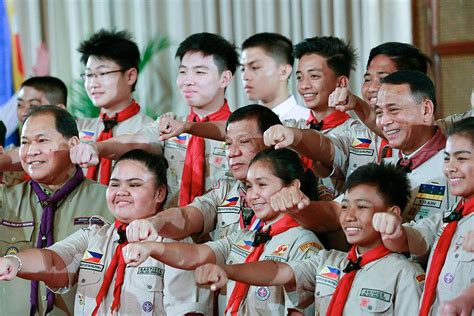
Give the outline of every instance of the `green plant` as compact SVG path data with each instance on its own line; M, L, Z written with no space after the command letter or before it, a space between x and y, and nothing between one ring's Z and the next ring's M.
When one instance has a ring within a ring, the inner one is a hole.
M87 117L98 117L100 112L99 108L95 107L88 96L84 86L84 81L81 79L75 79L68 87L69 94L68 109L73 116L82 118ZM141 59L139 66L139 72L141 72L156 54L169 47L169 39L165 36L158 35L148 41L144 49L142 50ZM146 108L145 113L150 113Z

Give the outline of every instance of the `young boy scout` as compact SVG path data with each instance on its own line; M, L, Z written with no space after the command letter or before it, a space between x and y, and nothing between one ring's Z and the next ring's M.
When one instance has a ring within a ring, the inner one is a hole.
M255 34L246 39L242 44L242 78L244 89L249 100L254 101L259 101L265 106L271 109L279 116L280 120L295 119L293 120L307 119L310 111L306 108L297 104L295 97L290 93L289 84L289 79L292 73L294 61L292 42L287 38L281 34L264 32Z
M35 247L41 248L51 245L54 241L61 240L78 229L90 224L92 215L100 215L110 218L105 201L95 197L105 194L106 187L84 178L81 169L72 163L69 158L69 149L79 142L78 133L75 120L67 111L55 106L44 107L35 107L26 119L22 130L20 152L21 164L31 180L19 184L9 188L0 187L1 222L0 235L0 251L2 255L14 254L23 249ZM55 296L42 285L28 282L24 280L16 280L11 282L0 284L2 312L9 315L26 315L32 312L42 314L51 312L51 315L65 315L73 313L74 295L68 294Z
M440 302L451 299L471 286L474 277L473 262L473 253L464 249L463 244L474 226L474 177L472 170L474 163L474 118L468 118L453 125L449 132L445 152L444 172L449 183L451 193L462 198L460 202L441 213L434 214L418 221L404 224L399 216L391 216L387 215L374 217L374 227L382 233L384 244L393 251L408 251L412 254L422 256L430 252L426 282L420 309L420 315L438 315Z
M409 183L405 175L394 166L383 164L379 165L371 163L356 170L347 180L343 208L339 218L349 243L353 245L349 253L340 252L335 250L322 250L305 260L284 263L271 261L236 265L214 266L204 266L196 270L196 281L202 284L211 284L214 289L226 284L228 278L241 282L260 286L279 285L284 284L290 296L301 308L315 299L316 315L359 315L378 314L399 315L416 315L417 306L422 290L423 272L420 267L409 261L401 254L393 253L383 246L381 235L375 231L371 221L374 214L387 212L399 214L406 204L410 193Z

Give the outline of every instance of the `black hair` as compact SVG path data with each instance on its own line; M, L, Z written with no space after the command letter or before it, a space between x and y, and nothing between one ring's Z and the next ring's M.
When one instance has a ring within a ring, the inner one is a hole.
M409 85L411 95L414 100L418 103L422 103L425 98L431 100L434 106L434 110L436 110L436 97L435 88L433 83L429 77L419 71L408 70L398 71L399 72L392 73L380 80L382 84L402 85L405 84Z
M4 121L0 120L0 146L4 146L5 145L6 131L6 127L3 122Z
M180 44L176 52L175 57L181 61L187 52L197 52L202 53L203 56L212 56L220 74L227 69L233 74L234 74L239 64L239 56L235 46L219 35L211 33L204 32L193 34L188 37L182 42Z
M306 171L298 154L294 151L287 148L275 149L270 148L260 151L250 162L249 167L257 161L262 161L267 162L270 166L274 175L280 179L285 185L289 185L293 180L299 180L301 184L300 190L312 200L318 200L317 183L317 179L311 168Z
M260 131L263 134L270 127L274 125L278 125L282 124L278 116L270 109L264 106L257 104L252 104L239 108L232 112L227 121L226 126L226 130L230 123L238 121L254 119L257 123Z
M448 128L447 136L449 137L455 135L459 135L468 139L474 144L474 117L469 117L456 122Z
M355 69L356 55L355 51L349 42L346 43L342 40L336 37L330 36L326 36L322 37L317 37L307 38L294 46L294 56L299 59L304 55L315 54L326 58L327 66L338 76L345 76L350 77L351 69Z
M117 161L117 163L124 160L128 160L137 161L143 163L146 167L155 177L155 184L157 188L163 185L166 189L166 195L163 204L165 203L168 193L168 188L167 179L166 175L168 167L168 163L165 157L161 155L157 155L146 151L141 149L134 149L123 154Z
M367 68L372 60L374 58L379 55L384 55L390 58L396 65L398 71L405 70L415 70L427 74L428 66L432 63L429 57L421 52L418 48L410 44L397 42L387 42L373 48L370 52L367 64Z
M250 48L260 48L264 50L266 54L270 56L279 64L288 64L293 66L294 62L293 49L293 45L291 41L286 37L280 34L276 33L262 32L264 33L258 33L247 38L242 44L242 50Z
M81 61L85 66L90 56L100 59L108 59L114 61L124 71L134 68L139 72L140 54L139 49L136 43L132 39L132 35L127 31L110 31L103 29L101 29L86 40L82 41L79 46L78 51L82 54ZM136 81L131 88L133 92L135 89Z
M73 116L66 110L54 105L44 105L31 108L25 119L23 125L31 117L35 117L41 115L50 115L54 117L55 121L55 128L64 138L69 139L75 136L78 137L79 135L76 122Z
M375 187L382 197L386 206L390 206L397 205L403 212L411 196L411 186L406 173L392 164L388 164L383 162L379 164L370 163L357 168L347 179L345 183L345 191L348 191L357 186L363 184Z
M65 107L67 104L67 88L63 81L55 77L49 76L39 76L35 77L32 77L26 80L21 84L20 89L24 87L30 87L35 89L44 93L45 97L49 102L49 104L54 105L63 104Z

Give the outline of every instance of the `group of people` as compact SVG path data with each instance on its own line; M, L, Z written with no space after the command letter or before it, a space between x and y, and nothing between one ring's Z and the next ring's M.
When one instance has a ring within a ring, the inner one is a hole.
M435 121L436 99L435 87L427 75L430 59L411 44L388 42L371 49L360 98L347 87L357 54L347 42L335 37L312 37L294 45L289 39L277 33L257 33L242 42L240 58L235 46L217 34L195 33L180 43L176 53L179 64L176 84L190 108L187 118L168 113L154 121L143 114L132 95L138 78L139 50L128 32L100 30L81 43L78 50L86 70L82 76L88 96L100 110L100 117L88 119L74 118L67 111L67 87L56 77L32 77L23 83L18 94L19 146L0 152L0 170L3 176L0 188L0 289L2 310L8 315L140 315L471 315L474 304L474 120L470 111ZM224 94L240 66L244 90L253 104L230 107ZM304 106L298 104L288 85L293 75Z

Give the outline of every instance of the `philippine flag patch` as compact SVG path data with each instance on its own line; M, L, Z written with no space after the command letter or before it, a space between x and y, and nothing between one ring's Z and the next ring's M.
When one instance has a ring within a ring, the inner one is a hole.
M237 204L238 198L239 197L234 197L227 199L225 204L222 206L235 206Z
M353 141L352 146L354 148L369 148L371 143L371 141L370 139L362 138L357 138Z
M340 270L334 267L328 266L327 266L321 271L320 275L325 277L328 278L337 280L338 279L340 274Z
M100 262L103 255L103 254L91 251L86 251L83 256L82 261L93 263L98 263Z
M185 135L179 135L174 138L173 137L173 141L179 144L184 145L186 144L187 136Z

